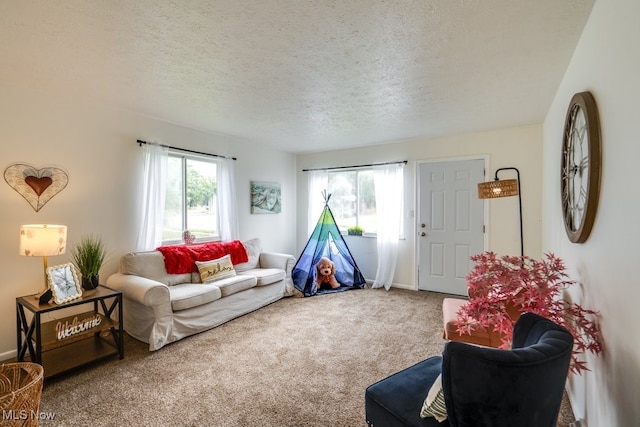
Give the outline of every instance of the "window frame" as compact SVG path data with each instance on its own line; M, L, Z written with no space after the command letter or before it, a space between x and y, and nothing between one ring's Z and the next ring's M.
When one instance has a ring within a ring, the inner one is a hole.
M373 173L373 167L355 167L353 168L345 168L338 170L328 170L327 173L328 177L333 174L339 174L355 172L356 173L355 186L355 193L356 201L355 199L356 213L355 211L356 225L363 226L359 221L360 217L360 205L361 191L359 179L359 173L367 171ZM377 237L377 227L376 232L372 232L365 229L361 236L364 237ZM344 236L349 235L348 232L349 227L341 228L337 220L336 223L340 232ZM331 208L331 199L329 202ZM374 191L375 193L375 186Z
M182 224L182 230L188 230L187 205L187 192L188 184L187 180L188 176L187 165L188 160L210 163L216 166L216 197L217 195L218 173L219 162L215 157L190 153L185 153L184 151L170 148L167 154L169 159L174 158L180 159L181 171L181 193L182 199L180 205ZM220 216L219 207L216 203L217 230L217 234L213 236L203 237L198 237L198 243L221 241L222 239L220 232ZM162 240L162 245L180 244L185 242L181 237L177 239ZM165 213L166 211L166 199L165 201ZM164 232L164 223L163 225L163 234ZM166 197L166 189L165 191L165 199Z
M333 170L326 170L327 175L350 172L354 172L358 173L364 171L370 171L375 175L375 170L374 166L355 166L353 167L341 168ZM360 186L356 175L356 224L362 226L359 222L360 200ZM405 228L406 220L404 215L400 215L399 234L398 239L402 240L406 239ZM361 236L354 236L357 237L366 237L377 238L377 229L378 225L376 220L376 231L372 232L365 229ZM340 228L340 224L336 224L341 234L344 236L348 235L347 226L344 230ZM404 207L404 200L405 188L403 183L402 194L402 204ZM375 196L375 176L373 177L374 183L374 198ZM329 193L328 179L328 175L327 178L327 190ZM328 202L331 208L331 201ZM376 217L377 215L377 205L376 207Z

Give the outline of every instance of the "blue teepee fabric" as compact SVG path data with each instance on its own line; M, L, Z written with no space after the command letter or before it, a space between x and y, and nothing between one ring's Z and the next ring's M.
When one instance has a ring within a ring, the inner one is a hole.
M294 286L306 296L312 296L318 293L324 293L342 291L352 289L362 289L366 282L361 272L357 266L335 222L333 215L328 205L329 195L326 199L324 209L314 230L292 271ZM321 257L326 257L335 263L335 278L341 286L337 289L319 290L316 284L316 265Z

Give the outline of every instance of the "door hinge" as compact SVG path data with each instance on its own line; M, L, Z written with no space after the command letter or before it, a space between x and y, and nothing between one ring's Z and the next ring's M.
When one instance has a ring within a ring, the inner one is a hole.
M482 230L483 234L486 233L486 227L484 224Z

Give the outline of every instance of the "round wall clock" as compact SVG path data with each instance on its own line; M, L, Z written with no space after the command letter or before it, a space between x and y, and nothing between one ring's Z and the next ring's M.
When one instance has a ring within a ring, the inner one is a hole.
M571 242L583 244L588 238L594 222L597 209L599 193L601 158L600 128L597 107L594 99L590 92L575 93L572 98L566 115L562 148L561 169L561 187L562 207L565 229Z

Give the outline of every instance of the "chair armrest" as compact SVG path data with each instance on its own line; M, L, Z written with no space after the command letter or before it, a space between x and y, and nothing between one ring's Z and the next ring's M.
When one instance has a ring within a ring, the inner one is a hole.
M168 286L160 282L140 276L118 273L114 273L108 278L106 285L111 288L122 292L124 297L147 306L157 306L165 304L170 304L170 296Z

